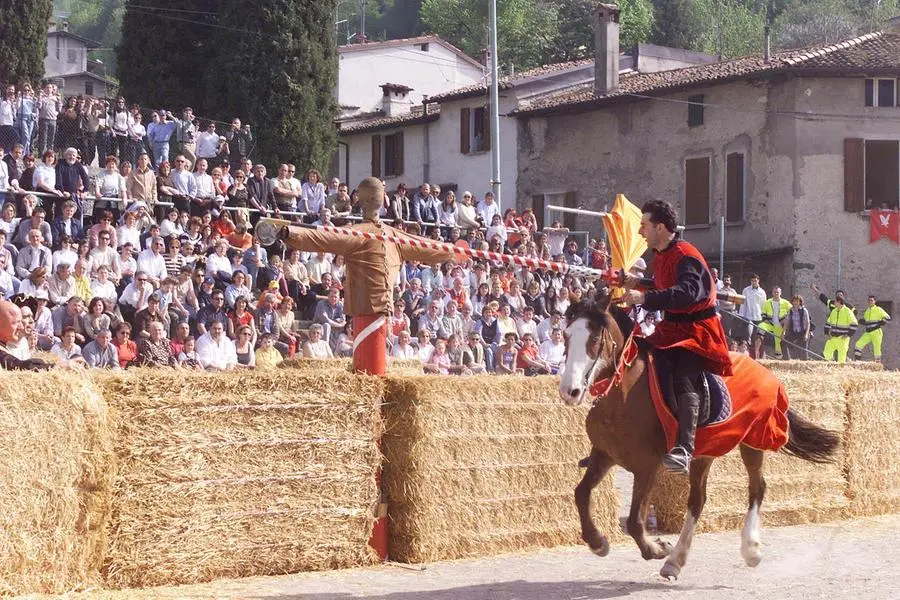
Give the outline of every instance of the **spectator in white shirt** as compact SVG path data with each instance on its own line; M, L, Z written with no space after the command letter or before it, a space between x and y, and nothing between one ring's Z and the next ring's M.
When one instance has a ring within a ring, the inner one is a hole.
M140 230L136 225L137 217L134 211L130 210L123 215L123 224L117 228L117 241L120 246L126 243L130 243L133 248L139 247L140 243Z
M766 292L760 285L760 280L758 275L754 273L750 277L750 285L744 288L742 294L745 298L745 302L741 306L739 310L739 316L746 320L752 322L746 324L745 331L739 336L735 336L745 341L750 342L759 324L762 320L762 308L767 299ZM734 333L741 328L732 328Z
M496 203L492 192L487 192L485 195L484 200L478 202L476 209L477 216L481 218L483 224L486 226L492 224L494 215L499 215L499 209Z
M122 286L131 283L137 270L137 265L136 260L132 257L133 247L130 242L127 242L119 248L118 263L118 271L120 275L120 280L116 284Z
M402 359L413 359L416 355L416 350L410 343L411 337L409 331L404 330L399 333L397 341L393 346L391 353L391 357Z
M201 366L208 371L230 371L235 369L237 365L237 356L234 343L224 334L224 327L220 321L212 321L210 329L197 340L196 348L197 356Z
M78 258L77 252L72 248L73 239L69 236L64 234L59 238L60 249L54 252L52 256L53 270L54 268L54 272L60 263L65 263L73 265L77 262Z
M111 235L109 231L101 231L98 235L98 245L90 251L90 255L93 272L91 277L96 277L96 273L99 267L106 266L112 279L117 281L120 277L118 267L118 261L119 257L115 249L110 246Z
M120 296L119 303L123 318L126 321L132 322L136 312L147 308L148 304L148 300L153 291L153 285L149 283L147 274L139 270L134 274L134 280L125 287Z
M144 272L148 276L148 280L153 284L154 289L159 287L160 283L167 275L167 270L163 253L165 245L162 237L153 237L149 248L140 252L137 258L137 269Z
M208 277L213 277L216 281L224 285L230 284L232 280L233 270L231 262L227 255L228 245L226 240L220 240L216 243L215 252L207 257L206 268L206 273Z
M540 344L538 354L540 358L547 362L550 366L552 374L557 374L561 365L565 359L565 345L562 330L558 327L554 327L551 332L550 339L546 340Z
M191 215L199 215L205 211L213 209L215 204L216 192L212 177L207 173L208 163L205 158L199 158L197 162L197 169L194 175L197 188L196 196L192 200L190 207Z
M521 317L515 322L520 340L527 332L537 339L537 323L534 319L534 309L529 306L525 306L522 311Z
M216 132L216 124L213 122L208 122L206 128L197 137L197 150L198 164L200 158L213 159L218 155L220 141L220 137Z

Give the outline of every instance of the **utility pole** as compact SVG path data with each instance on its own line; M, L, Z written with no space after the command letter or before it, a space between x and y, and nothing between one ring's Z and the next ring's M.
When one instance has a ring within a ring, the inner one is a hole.
M359 33L360 41L365 43L366 39L366 35L365 33L366 27L366 6L367 0L359 0L360 6L360 29Z
M490 117L491 137L491 163L492 167L491 180L491 188L498 210L502 212L500 170L499 94L498 75L497 23L497 0L489 0L490 41L491 71L490 102L491 113Z

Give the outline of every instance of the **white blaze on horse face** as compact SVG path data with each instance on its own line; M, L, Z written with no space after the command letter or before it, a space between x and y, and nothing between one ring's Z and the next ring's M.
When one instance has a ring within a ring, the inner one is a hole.
M759 505L754 503L750 508L746 516L745 523L742 533L742 537L741 552L746 564L751 567L756 567L761 561L760 522Z
M592 374L605 367L603 359L595 361L593 357L589 357L587 348L591 333L586 319L580 318L573 321L566 330L567 342L567 349L565 362L560 371L560 378L559 393L562 400L569 405L577 405L582 402L591 383Z

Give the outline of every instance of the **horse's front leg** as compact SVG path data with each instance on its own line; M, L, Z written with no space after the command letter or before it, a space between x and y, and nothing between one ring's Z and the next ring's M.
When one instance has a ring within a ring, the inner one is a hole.
M592 491L602 480L614 464L613 459L606 453L595 448L591 452L589 459L589 464L583 477L575 489L575 502L578 510L581 526L582 538L593 552L599 556L606 556L609 551L609 542L606 536L597 529L592 519L590 503Z
M669 543L659 539L653 540L647 539L645 526L649 504L649 494L656 480L658 466L655 462L642 469L637 469L633 472L634 476L632 499L629 516L626 523L627 531L636 542L641 552L642 557L646 560L664 559L669 553L672 547Z
M706 501L706 494L708 475L713 459L706 457L699 457L692 460L690 466L690 487L688 509L678 541L660 571L660 575L668 579L677 579L687 560L696 526Z

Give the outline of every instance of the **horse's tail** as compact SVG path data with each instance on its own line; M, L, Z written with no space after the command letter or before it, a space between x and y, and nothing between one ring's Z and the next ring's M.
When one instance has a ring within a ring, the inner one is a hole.
M787 415L789 422L789 440L782 450L788 454L810 462L821 464L834 462L834 454L840 443L840 437L838 433L813 424L794 410L790 408Z

